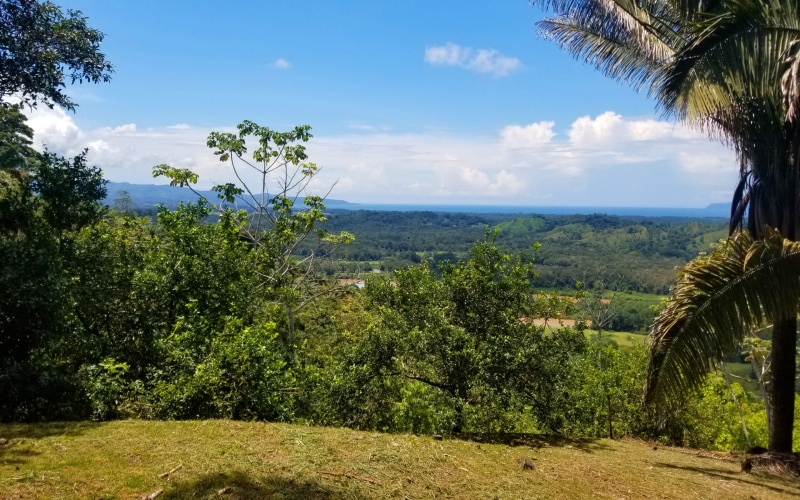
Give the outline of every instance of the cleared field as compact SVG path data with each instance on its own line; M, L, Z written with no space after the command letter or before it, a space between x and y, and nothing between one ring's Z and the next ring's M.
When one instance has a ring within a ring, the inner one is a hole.
M800 494L800 481L759 471L740 473L739 459L728 455L657 446L652 443L630 440L575 440L533 435L504 436L503 440L436 440L425 437L281 424L222 421L119 421L107 423L80 423L29 425L0 425L0 437L10 440L0 448L0 498L15 499L46 498L143 498L159 492L158 499L207 498L357 499L376 498L662 498L717 498L734 499L797 498Z

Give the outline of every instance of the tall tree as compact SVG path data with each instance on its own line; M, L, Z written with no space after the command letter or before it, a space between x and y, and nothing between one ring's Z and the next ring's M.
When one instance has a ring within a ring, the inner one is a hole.
M287 318L287 327L283 339L288 346L295 343L294 319L297 312L315 299L334 290L318 276L318 261L330 255L331 245L351 242L354 236L344 231L337 235L330 234L320 225L327 221L323 197L308 194L308 186L320 168L314 163L309 161L305 145L311 138L310 125L300 126L286 132L279 132L246 120L237 126L239 133L211 132L206 143L222 163L228 163L238 182L214 186L211 190L218 193L219 204L211 207L219 214L233 218L240 227L242 236L251 246L254 253L254 272L260 280L265 297L284 307ZM163 164L153 167L154 177L164 176L170 179L173 186L188 187L203 200L207 201L192 186L198 182L198 176L189 170Z
M39 101L49 106L57 105L73 110L76 105L64 92L67 82L108 82L114 67L98 49L105 34L88 26L86 18L78 11L69 10L65 13L57 6L48 1L26 0L0 0L0 99L16 95L26 104L35 106Z
M733 146L740 158L740 182L734 192L731 213L731 232L744 224L744 213L750 213L745 224L757 239L765 235L766 228L775 228L792 241L800 236L797 198L800 191L800 128L796 124L797 81L796 40L800 39L800 4L795 0L601 0L547 0L539 2L560 14L541 23L542 32L577 57L590 62L611 77L631 83L636 89L645 88L656 98L663 109ZM770 387L770 449L790 452L793 421L797 301L786 304L792 309L787 315L774 318L772 363L774 379ZM656 345L651 358L651 391L660 387L658 374L665 368L657 351L672 344ZM719 348L693 351L692 367L707 367L708 356L721 357ZM708 328L693 331L704 338L701 342L725 346L724 333ZM687 356L673 370L690 370ZM674 314L683 314L680 308L668 309Z
M765 237L771 229L777 229L786 238L795 242L800 236L800 157L800 125L787 106L782 80L793 43L800 38L800 3L792 0L762 0L758 1L721 1L711 13L700 12L698 6L687 1L697 20L690 30L691 42L678 52L667 68L667 76L660 90L659 97L666 107L673 110L681 117L722 138L734 147L740 158L740 181L734 194L731 213L731 230L745 224L744 215L747 210L746 226L755 238ZM786 296L788 308L784 314L772 318L772 369L769 398L770 418L770 448L779 451L791 451L795 397L797 326L797 301ZM794 280L800 279L800 274L794 273Z

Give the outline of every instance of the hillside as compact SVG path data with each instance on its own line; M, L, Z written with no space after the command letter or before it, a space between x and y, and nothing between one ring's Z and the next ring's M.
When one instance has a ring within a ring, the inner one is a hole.
M497 245L510 253L531 252L536 241L542 245L537 254L535 287L572 289L577 281L591 280L599 275L614 276L618 289L660 294L666 294L674 281L677 268L681 266L727 234L727 227L721 219L697 219L666 217L626 217L602 215L539 215L418 212L395 212L334 210L329 216L325 227L334 234L344 230L354 233L356 239L352 244L336 249L335 257L342 260L331 270L350 272L378 269L389 271L426 260L434 264L446 260L454 261L465 257L475 242L484 239L487 228L498 228Z
M635 440L568 440L526 436L510 437L512 445L449 439L437 441L427 436L397 435L282 424L217 421L170 422L138 421L29 425L0 425L0 437L10 440L0 448L0 498L142 498L163 490L158 499L193 498L283 498L287 499L382 498L656 498L790 498L800 496L800 483L761 471L744 474L730 456L659 446Z

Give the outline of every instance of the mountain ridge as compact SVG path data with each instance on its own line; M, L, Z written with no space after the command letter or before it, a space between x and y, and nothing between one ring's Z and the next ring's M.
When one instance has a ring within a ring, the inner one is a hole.
M124 182L108 182L106 186L107 192L103 202L112 206L125 191L131 199L131 208L136 210L151 209L160 204L172 209L182 202L195 202L198 198L191 190L172 186L165 184L136 184ZM326 207L333 207L349 205L357 205L344 200L332 199L325 199ZM218 193L208 190L198 190L199 194L212 201L218 199Z

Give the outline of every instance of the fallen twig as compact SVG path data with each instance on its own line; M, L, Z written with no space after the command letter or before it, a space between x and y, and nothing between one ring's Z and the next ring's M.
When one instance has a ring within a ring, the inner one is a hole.
M167 478L171 475L179 470L184 466L181 464L171 470L167 472L165 472L159 475L159 478Z
M149 495L142 497L141 496L142 500L153 500L160 496L164 491L163 489L159 489Z
M741 458L730 453L721 453L709 451L695 451L694 454L699 457L708 458L727 461L732 462L737 462Z

